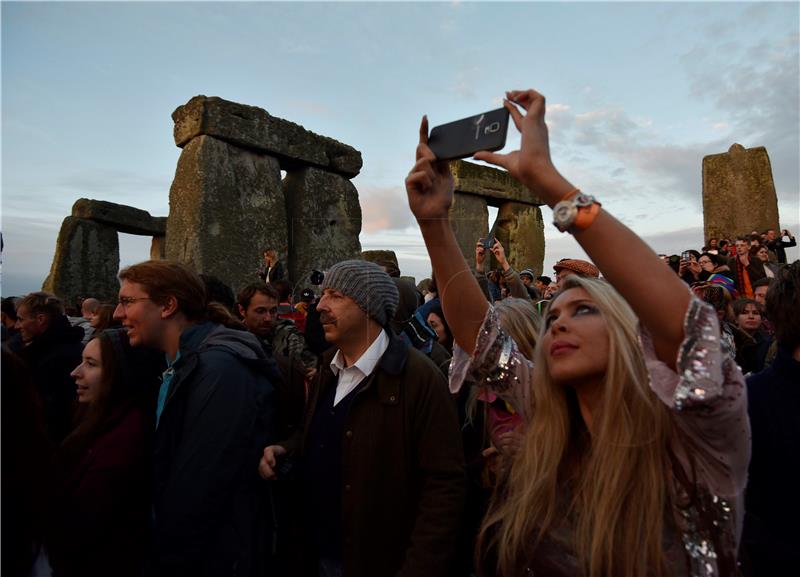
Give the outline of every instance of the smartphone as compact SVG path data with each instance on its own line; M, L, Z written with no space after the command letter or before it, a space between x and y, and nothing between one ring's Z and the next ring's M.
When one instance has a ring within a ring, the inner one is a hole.
M491 250L494 245L496 242L496 238L492 237L488 238L483 239L485 238L480 239L481 244L485 250Z
M509 117L509 111L505 108L501 108L435 127L430 132L428 144L431 149L439 160L454 160L472 156L479 151L496 151L501 149L505 146Z
M692 253L688 251L684 251L681 255L681 260L685 262L689 262L691 259Z

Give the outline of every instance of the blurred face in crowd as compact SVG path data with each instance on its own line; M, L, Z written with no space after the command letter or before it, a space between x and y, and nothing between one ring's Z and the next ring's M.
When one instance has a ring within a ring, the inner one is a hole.
M447 344L447 334L445 328L444 322L438 314L432 312L427 316L427 321L430 326L436 333L438 342L445 345Z
M577 385L602 378L607 369L609 350L609 339L607 323L588 293L583 288L571 288L560 294L551 304L545 318L546 330L541 343L547 356L549 372L555 382L566 385Z
M754 299L757 302L763 307L766 305L765 300L767 292L769 287L767 286L758 286L753 289Z
M103 370L101 349L99 339L95 338L88 342L83 351L81 364L73 370L70 376L74 378L77 386L77 399L79 403L90 403L97 400L103 385Z
M535 288L539 290L540 292L544 292L547 287L541 280L535 280L534 283Z
M750 242L743 240L737 240L735 245L736 249L737 255L744 256L748 254L750 246Z
M269 333L278 315L278 300L259 292L255 292L246 310L239 304L239 311L243 318L243 321L249 331L262 338L266 337Z
M17 319L15 326L20 332L23 342L27 343L32 341L32 340L46 331L49 325L49 321L48 316L42 313L34 314L25 306L20 306L17 312Z
M776 231L773 229L769 229L766 234L766 237L768 241L773 241L777 238Z
M710 249L717 249L718 242L716 238L711 238L708 245Z
M743 330L751 333L757 331L761 324L761 314L757 305L751 303L746 305L742 313L737 316L737 325Z
M323 292L322 296L317 305L317 310L320 314L320 320L323 326L326 341L334 344L338 344L349 341L355 335L362 335L370 321L369 317L351 298L336 290L326 288Z
M119 293L119 302L112 316L128 329L128 337L131 346L149 346L157 348L161 348L164 324L163 307L151 300L145 286L139 283L123 280Z
M714 268L715 268L714 264L711 259L707 256L701 256L698 262L701 266L704 271L709 272L713 272Z
M768 262L769 258L769 253L767 247L763 246L761 247L760 247L757 253L757 257L763 262Z
M534 280L526 274L527 275L522 275L520 278L523 283L526 286L530 286Z

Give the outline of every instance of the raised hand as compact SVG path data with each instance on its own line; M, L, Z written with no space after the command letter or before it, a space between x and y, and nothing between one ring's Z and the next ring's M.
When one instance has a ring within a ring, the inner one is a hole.
M520 150L504 154L482 151L475 154L474 158L502 167L523 184L537 193L551 206L556 203L574 188L559 174L551 161L548 130L545 121L545 98L533 89L524 91L515 90L507 92L504 105L509 111L515 125L522 135ZM520 107L526 112L523 116Z
M423 115L419 135L419 142L416 152L416 163L405 180L410 209L418 221L448 218L450 208L453 198L453 180L449 165L446 161L438 161L428 145L428 122L427 117Z

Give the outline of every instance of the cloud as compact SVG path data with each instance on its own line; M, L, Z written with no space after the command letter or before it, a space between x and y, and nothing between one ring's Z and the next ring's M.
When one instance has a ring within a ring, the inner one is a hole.
M373 233L381 231L394 231L403 230L416 224L414 218L408 207L408 202L405 190L401 186L383 187L366 185L359 187L359 195L362 211L362 228L365 233Z

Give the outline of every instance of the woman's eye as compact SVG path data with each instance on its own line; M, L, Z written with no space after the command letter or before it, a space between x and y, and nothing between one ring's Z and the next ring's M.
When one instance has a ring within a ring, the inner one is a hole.
M575 308L575 314L584 314L596 312L595 308L589 305L585 304L582 304Z

